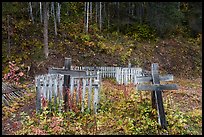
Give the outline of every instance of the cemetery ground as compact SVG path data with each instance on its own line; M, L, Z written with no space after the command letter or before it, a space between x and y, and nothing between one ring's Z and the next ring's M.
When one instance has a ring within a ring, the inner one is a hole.
M168 128L167 130L160 129L157 120L157 112L151 109L150 91L136 91L133 85L128 85L127 90L122 86L118 86L114 80L104 80L102 83L100 107L97 115L87 113L71 112L64 114L55 113L51 114L47 111L38 116L35 115L36 103L36 94L34 86L27 88L27 92L23 97L16 100L8 107L2 106L2 128L3 134L109 134L184 134L188 134L193 135L202 134L202 79L201 75L202 71L202 46L201 39L190 40L173 38L151 43L143 42L135 42L135 40L130 40L126 37L112 37L108 38L104 37L93 38L89 36L96 41L68 39L59 39L55 46L50 46L50 52L49 57L46 61L43 57L42 47L36 48L34 47L33 51L28 51L36 54L30 55L20 63L19 62L25 55L20 53L23 57L13 57L16 64L30 76L30 81L33 81L35 75L46 74L49 67L55 67L62 68L64 65L64 57L68 57L72 58L72 64L79 66L127 66L129 60L133 66L148 70L152 63L158 63L161 74L173 74L174 78L173 83L178 85L178 90L172 91L164 91L163 94L164 107ZM27 83L23 82L23 85L26 89L30 82ZM29 66L30 70L27 72L26 66ZM4 69L5 74L8 70ZM38 47L37 43L35 46ZM22 64L23 68L20 67Z
M27 87L30 83L24 83L23 87L27 89L23 97L15 99L9 107L3 106L2 109L2 128L3 134L90 134L99 135L137 134L149 135L156 134L173 134L202 135L202 80L201 78L189 80L190 79L182 79L175 77L173 81L167 83L176 83L178 86L178 90L170 91L163 91L164 110L165 110L168 127L167 130L160 128L157 121L157 112L151 108L151 97L149 91L136 91L134 86L130 84L125 87L124 85L118 85L114 79L106 79L102 81L102 85L100 93L100 107L97 114L89 113L86 111L82 113L76 109L72 112L62 113L54 112L50 113L47 109L41 114L37 116L35 112L36 106L36 94L34 86Z

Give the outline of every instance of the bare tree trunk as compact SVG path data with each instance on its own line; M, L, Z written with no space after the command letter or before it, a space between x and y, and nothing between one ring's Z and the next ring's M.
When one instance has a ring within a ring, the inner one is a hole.
M57 12L57 19L59 25L60 23L60 12L61 6L59 2L56 4L58 5Z
M87 2L86 7L87 8L86 11L86 33L88 33L88 29L89 17L89 2Z
M107 26L109 30L110 24L110 14L109 11L110 13L109 5L108 3L107 6Z
M33 6L36 10L35 11L35 16L37 17L38 16L38 12L39 12L37 8L38 6L38 2L33 2Z
M42 3L40 2L39 1L40 5L40 20L42 24Z
M102 25L102 5L100 1L99 14L99 25L100 31L101 33Z
M138 20L141 24L141 19L142 11L141 6L141 2L138 2L137 5L137 14L136 14L138 18Z
M90 21L92 21L92 2L90 2Z
M87 10L86 12L87 8L87 5L86 7L87 3L86 1L84 4L84 30L86 34L86 17L87 13L86 15Z
M43 5L44 9L44 53L46 58L48 58L49 51L48 48L48 2L44 2L44 7Z
M31 2L29 2L30 14L31 19L33 24L34 24L34 19L32 11L32 6Z
M107 18L106 7L106 3L104 1L103 6L103 19L104 23Z
M96 11L95 15L96 23L97 25L98 13L98 2L96 2L95 5Z
M134 6L135 8L134 3L132 3L132 10L131 13L133 17L134 15Z
M50 13L48 12L50 12L49 8L49 4L48 3L47 10L47 16L49 21Z
M119 32L119 23L120 25L119 20L120 22L119 17L119 2L117 2L117 15L118 23L117 28L117 32Z
M144 11L144 2L142 2L141 5L141 23L143 23Z
M57 35L57 26L55 14L54 2L52 2L51 5L51 11L53 12L51 12L53 16L54 20L54 25L55 31L55 35Z
M8 23L7 21L8 25L8 52L7 56L10 57L11 44L10 43L10 16L8 14L7 18L8 16Z

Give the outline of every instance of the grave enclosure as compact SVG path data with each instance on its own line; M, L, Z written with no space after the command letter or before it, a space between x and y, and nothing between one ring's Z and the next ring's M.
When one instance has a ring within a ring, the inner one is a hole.
M129 83L133 83L136 85L136 89L139 90L151 91L152 101L152 107L157 109L158 115L158 121L162 128L167 128L167 125L163 106L162 93L163 90L176 90L178 85L172 84L161 85L160 81L173 81L173 75L159 76L158 68L158 64L154 63L151 68L151 72L146 73L140 68L135 68L127 67L129 68L115 67L85 67L71 66L71 58L65 58L64 68L49 68L48 74L44 75L40 75L35 77L36 92L37 95L36 100L36 112L42 110L44 104L47 99L47 103L55 106L54 109L60 112L65 111L79 111L84 112L85 110L92 111L96 114L99 107L100 97L100 92L101 80L104 78L115 78L118 84L122 84L126 85ZM153 84L150 85L142 85L137 83L148 82Z

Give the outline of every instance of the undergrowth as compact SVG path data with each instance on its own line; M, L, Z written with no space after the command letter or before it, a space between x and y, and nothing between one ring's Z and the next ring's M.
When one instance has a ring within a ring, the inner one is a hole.
M164 103L164 107L166 114L167 126L168 124L167 130L161 128L157 121L157 111L151 108L150 92L136 92L133 86L131 85L126 86L122 85L118 85L112 80L106 80L102 85L99 108L97 114L93 114L87 111L83 113L79 112L75 113L74 111L60 113L56 111L49 112L49 109L44 110L41 114L30 116L24 112L21 113L22 121L22 128L14 134L16 135L35 134L63 134L76 135L80 134L97 135L124 135L128 134L133 135L192 135L202 134L202 111L198 109L185 113L180 111L176 103L172 108L172 98L168 98Z

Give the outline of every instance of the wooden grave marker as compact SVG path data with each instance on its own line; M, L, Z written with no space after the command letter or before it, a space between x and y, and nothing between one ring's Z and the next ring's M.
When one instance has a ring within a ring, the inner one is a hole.
M158 117L158 123L163 127L161 128L167 129L167 124L165 116L164 107L163 108L162 91L165 90L177 90L178 88L176 84L168 84L162 85L161 86L160 81L172 81L173 79L173 75L159 76L158 68L158 64L157 63L153 63L151 67L151 76L145 77L137 77L136 81L138 82L136 83L150 82L153 84L151 85L141 85L139 84L136 88L137 90L141 90L152 91L151 93L152 107L156 109L157 109Z

